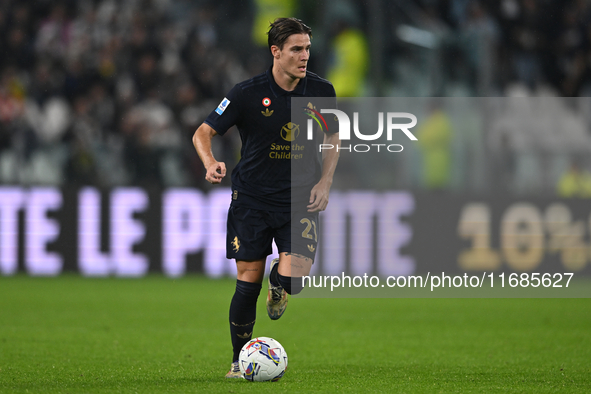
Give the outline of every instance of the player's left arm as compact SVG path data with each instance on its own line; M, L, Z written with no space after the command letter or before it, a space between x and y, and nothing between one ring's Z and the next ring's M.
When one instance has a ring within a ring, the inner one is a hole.
M323 162L321 180L312 188L309 201L310 203L307 207L309 212L324 211L328 205L330 189L332 185L334 173L338 162L339 156L338 147L340 147L340 139L338 133L329 134L325 132L324 137L324 144L330 144L334 148L323 151Z

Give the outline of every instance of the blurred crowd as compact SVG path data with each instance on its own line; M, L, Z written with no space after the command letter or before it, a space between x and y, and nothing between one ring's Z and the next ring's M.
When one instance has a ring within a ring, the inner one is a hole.
M372 48L371 19L364 1L323 2L260 0L245 1L135 0L71 0L53 1L2 0L0 7L0 183L71 185L90 184L106 187L122 185L190 186L205 187L203 169L191 143L192 133L233 85L265 69L271 61L251 33L259 20L274 10L291 10L327 36L328 44L319 46L326 58L317 62L314 70L322 75L333 75L334 81L355 80L355 92L372 92L371 64L376 48ZM391 1L371 2L383 6L385 17L411 4L425 18L433 31L441 30L457 36L481 34L488 37L495 47L493 84L502 92L504 87L517 82L533 90L541 84L551 87L557 96L591 95L591 0L487 0L417 0L413 2ZM483 55L476 49L471 56L454 56L453 51L440 67L450 69L451 78L469 78L482 64ZM217 139L214 154L221 160L236 162L239 148L237 132L230 137ZM389 62L388 49L397 48L390 22L386 20L383 40L384 62ZM332 30L321 25L332 16L339 19ZM395 83L396 74L385 72L385 81ZM347 76L347 69L357 74Z
M189 184L202 178L202 170L190 141L193 132L225 92L248 75L233 53L218 46L217 9L209 4L195 5L189 2L143 1L21 1L0 2L0 45L3 55L0 59L0 175L3 183L88 184L107 186L126 184L152 184L165 186ZM235 151L221 148L221 154Z
M516 82L524 84L528 88L535 91L540 85L550 86L559 96L591 96L591 0L451 0L447 1L423 0L426 12L461 36L478 34L488 36L492 42L494 53L486 59L494 63L494 82L501 88ZM473 62L479 62L475 58L466 60Z

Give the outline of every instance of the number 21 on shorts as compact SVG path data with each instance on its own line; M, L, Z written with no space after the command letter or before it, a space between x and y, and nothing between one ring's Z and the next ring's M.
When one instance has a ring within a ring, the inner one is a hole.
M305 224L306 228L302 231L302 237L305 238L310 239L314 239L314 242L317 242L317 235L316 222L307 218L300 219L300 223ZM310 234L310 229L314 229L313 230L314 235Z

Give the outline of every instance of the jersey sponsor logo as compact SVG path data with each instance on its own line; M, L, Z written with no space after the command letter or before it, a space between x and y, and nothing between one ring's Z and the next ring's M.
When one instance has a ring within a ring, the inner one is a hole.
M218 106L215 111L218 115L222 115L222 114L228 106L230 104L230 100L228 100L225 96L224 98Z
M269 111L268 107L266 110L267 111L261 111L262 114L266 117L270 117L274 112L274 110Z
M271 100L267 97L266 97L262 100L262 104L266 107L269 107L271 104Z
M307 245L309 251L313 253L315 250L315 249L314 245Z
M300 145L296 143L286 144L282 144L273 142L270 146L270 150L269 157L272 159L302 159L305 145ZM292 122L289 122L281 128L280 133L282 139L288 142L292 142L297 139L300 133L299 125Z
M234 239L231 243L233 247L235 253L236 251L236 254L239 250L240 246L240 242L237 236L236 235Z
M299 127L300 126L296 124L291 122L289 122L283 126L281 130L281 137L286 141L292 142L293 141L297 138L300 132Z
M272 159L302 159L304 155L303 156L304 145L300 145L296 143L292 144L280 144L272 143L270 147L270 151L269 156ZM296 152L291 153L292 150Z

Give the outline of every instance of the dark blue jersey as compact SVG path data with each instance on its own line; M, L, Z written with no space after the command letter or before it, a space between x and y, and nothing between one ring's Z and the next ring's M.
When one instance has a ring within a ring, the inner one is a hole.
M285 91L277 85L270 70L234 86L216 109L204 121L222 136L231 127L237 125L242 142L241 159L232 172L233 204L249 208L280 212L290 211L292 202L298 205L307 205L311 188L319 181L321 173L320 158L311 142L306 140L305 124L303 119L291 120L291 97L336 97L332 84L309 71L292 92ZM298 160L306 165L298 166L297 186L298 193L292 194L291 160Z

